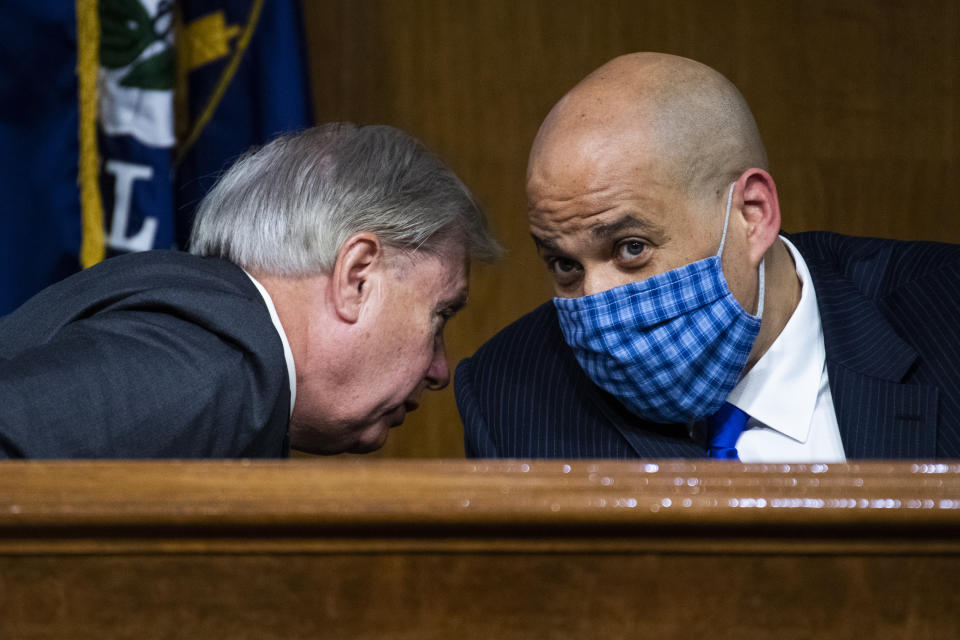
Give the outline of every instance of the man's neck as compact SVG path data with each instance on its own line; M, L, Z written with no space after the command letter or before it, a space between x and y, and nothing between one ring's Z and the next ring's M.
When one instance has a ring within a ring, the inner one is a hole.
M323 304L324 295L329 278L324 275L304 277L283 277L262 273L252 273L253 277L257 279L267 291L273 301L278 316L288 340L298 372L307 357L306 351L309 345L310 321L318 315L317 306Z
M750 354L744 374L762 357L780 334L796 308L800 300L802 287L793 258L782 240L779 237L765 254L765 301L761 327Z

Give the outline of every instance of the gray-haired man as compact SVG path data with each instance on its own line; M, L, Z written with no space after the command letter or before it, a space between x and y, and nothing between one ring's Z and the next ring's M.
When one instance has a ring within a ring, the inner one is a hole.
M391 127L332 124L280 138L239 160L218 182L198 208L190 252L158 251L112 258L43 291L0 322L0 455L11 457L271 457L287 455L290 447L314 453L376 450L407 413L417 407L422 390L443 388L450 380L443 343L444 322L465 304L469 258L492 258L499 250L477 205L457 177L413 138Z

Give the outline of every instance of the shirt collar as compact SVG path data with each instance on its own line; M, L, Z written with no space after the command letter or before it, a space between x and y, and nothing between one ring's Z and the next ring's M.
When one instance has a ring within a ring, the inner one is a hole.
M781 236L780 239L791 253L801 285L801 297L799 303L781 332L767 351L747 374L742 378L728 397L728 401L747 413L756 421L801 443L807 441L825 361L822 329L815 293L809 271L801 255L789 240Z
M281 323L272 299L264 286L248 272L244 271L259 291L267 307L272 322L279 335L282 345L287 368L290 391L290 417L292 415L296 398L296 376L295 365L290 346L286 335Z

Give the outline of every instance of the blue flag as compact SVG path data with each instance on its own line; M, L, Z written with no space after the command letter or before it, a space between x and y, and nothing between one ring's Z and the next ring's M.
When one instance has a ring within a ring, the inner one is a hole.
M0 78L0 179L5 199L0 259L0 314L9 312L38 290L76 270L115 253L186 246L195 207L223 169L251 146L264 143L279 133L309 126L311 116L299 1L293 0L78 0L73 7L59 0L17 0L0 21L0 63L6 71Z
M77 24L74 5L60 0L26 0L5 3L0 28L0 203L0 268L0 314L9 312L38 290L78 269L81 238L81 218L78 179L80 146L78 137Z
M195 208L221 172L251 146L262 144L281 133L304 128L312 123L304 40L301 29L301 7L295 0L192 0L183 4L184 33L188 34L190 45L179 48L183 68L188 70L186 98L189 128L181 133L177 159L176 194L177 212L176 241L183 247L188 236Z

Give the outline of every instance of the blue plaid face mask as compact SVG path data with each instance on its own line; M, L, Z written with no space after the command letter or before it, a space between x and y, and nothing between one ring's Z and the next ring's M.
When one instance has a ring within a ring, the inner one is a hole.
M764 289L764 264L760 264L757 316L745 311L731 292L722 271L721 260L728 224L734 184L730 186L720 248L713 256L655 276L585 297L554 299L562 331L582 368L596 384L619 399L632 412L645 419L662 423L686 423L711 415L719 409L739 379L761 324Z

